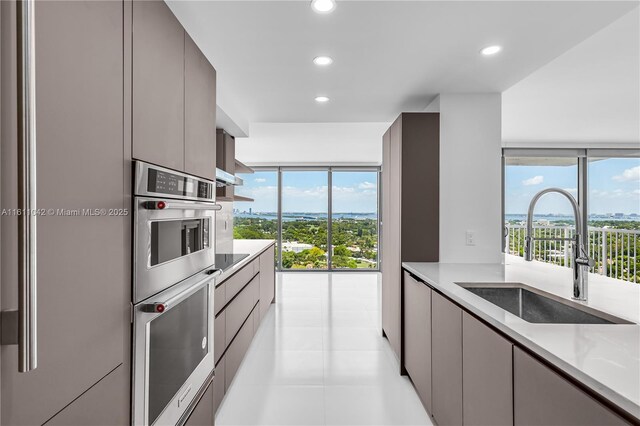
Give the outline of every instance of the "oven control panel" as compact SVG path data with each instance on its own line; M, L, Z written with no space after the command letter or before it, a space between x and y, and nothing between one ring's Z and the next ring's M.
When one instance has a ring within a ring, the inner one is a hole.
M149 164L141 162L136 162L135 170L136 178L136 182L135 195L142 196L152 196L157 195L183 199L209 201L215 201L215 184L211 181L203 179Z

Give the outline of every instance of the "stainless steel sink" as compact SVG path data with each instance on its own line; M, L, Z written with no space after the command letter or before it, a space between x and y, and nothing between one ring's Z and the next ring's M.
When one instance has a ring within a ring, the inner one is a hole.
M632 324L634 323L591 308L534 288L521 283L457 283L458 285L501 308L531 323L580 324Z

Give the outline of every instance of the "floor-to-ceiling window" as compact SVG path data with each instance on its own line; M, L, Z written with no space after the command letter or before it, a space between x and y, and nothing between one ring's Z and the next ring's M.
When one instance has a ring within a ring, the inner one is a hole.
M281 269L294 269L323 270L328 268L328 172L324 170L281 170L282 183L281 198L282 207L281 222Z
M245 183L243 187L236 187L236 195L252 198L254 202L234 201L234 237L238 239L257 239L261 238L276 239L278 243L276 262L280 270L378 270L378 232L379 168L344 167L322 167L308 168L280 167L267 169L257 168L256 173L241 175Z
M377 170L347 170L333 169L332 174L332 193L331 212L332 230L331 234L332 244L332 268L337 269L377 269L378 253L378 174Z
M557 187L567 190L578 200L588 233L588 255L596 262L591 272L640 284L640 264L637 254L640 247L640 152L636 150L577 149L573 150L534 150L504 149L504 192L505 253L523 256L526 216L529 203L536 192L549 187ZM534 213L534 235L547 239L534 242L534 256L538 260L563 266L570 266L572 261L571 240L554 241L553 238L573 238L575 234L575 223L568 201L552 193L541 198Z

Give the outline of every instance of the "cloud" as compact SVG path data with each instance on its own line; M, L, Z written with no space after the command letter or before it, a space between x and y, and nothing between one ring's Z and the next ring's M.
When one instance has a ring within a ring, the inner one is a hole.
M526 186L537 185L538 185L544 182L544 177L539 175L522 181L522 184Z
M613 176L612 179L619 182L636 181L640 181L640 165L632 168L624 170L622 174L620 175Z
M262 183L266 182L266 179L264 178L255 178L254 181L258 183Z
M365 182L360 183L358 186L358 188L363 189L374 189L378 186L374 183L373 183L365 181Z

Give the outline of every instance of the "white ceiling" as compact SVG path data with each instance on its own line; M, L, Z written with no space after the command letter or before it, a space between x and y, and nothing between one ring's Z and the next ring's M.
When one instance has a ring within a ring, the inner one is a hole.
M503 118L502 137L506 146L555 145L560 144L564 146L608 145L623 146L627 144L637 147L640 142L640 10L636 8L509 89L503 93Z
M392 120L399 112L421 110L440 92L502 92L634 8L637 3L608 1L505 2L365 1L339 1L334 13L323 15L313 13L307 1L206 1L166 0L170 7L218 71L218 104L245 132L251 122L382 122ZM477 51L490 44L501 44L505 50L494 58L482 57ZM334 60L333 65L323 70L315 66L311 60L318 55L330 55ZM317 104L313 98L324 94L332 99L328 104Z

